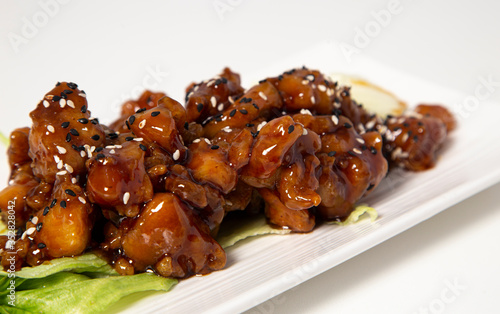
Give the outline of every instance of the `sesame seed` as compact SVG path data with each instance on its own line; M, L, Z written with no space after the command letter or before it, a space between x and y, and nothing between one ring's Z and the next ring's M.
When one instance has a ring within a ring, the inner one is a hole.
M59 146L56 146L57 149L60 154L66 154L67 150L63 147Z
M241 109L238 111L244 115L248 114L248 111L245 109Z
M129 125L133 125L133 123L134 123L136 118L135 117L133 114L129 119L128 122L129 120Z
M308 133L307 129L305 128L303 128L303 132L302 135L307 135Z
M32 235L36 230L36 228L35 227L31 227L27 229L26 232L27 235Z
M147 147L145 145L141 144L139 146L141 150L146 151L147 151Z
M73 173L74 171L73 167L68 164L65 164L64 166L66 170L70 173Z
M73 177L72 179L71 177L71 181L73 184L77 184L77 179Z
M117 152L113 149L112 149L108 152L111 154L115 154Z
M322 85L318 85L318 87L317 87L321 92L325 92L326 90L326 86Z
M134 138L133 140L137 142L142 142L143 140L143 138Z
M44 211L43 212L43 216L46 216L49 212L50 208L49 207L45 207Z
M204 138L204 141L209 145L211 145L210 139L209 141L207 138Z
M46 248L46 245L44 243L40 243L36 246L40 249L42 249Z
M59 100L60 107L63 108L66 106L66 100L63 98Z
M348 154L352 156L357 156L355 155L357 154L352 151L348 151Z
M260 110L259 106L254 103L252 103L252 105L255 109Z
M289 134L293 132L294 130L294 125L290 125L288 128L288 132Z
M224 104L222 103L218 105L217 108L218 111L222 111L224 108Z
M259 131L268 123L265 121L261 122L257 127L257 131Z
M75 109L75 106L72 100L67 100L66 104L70 107L74 109Z
M131 136L127 137L124 139L127 141L131 141L135 138L133 137L129 137Z
M54 133L55 133L55 129L52 125L48 125L47 128L49 132Z
M348 129L352 127L352 125L348 123L344 123L344 127Z
M336 155L336 151L330 151L328 154L329 157L332 157Z
M73 190L69 189L66 189L65 192L67 194L74 197L76 196L76 194Z
M313 82L315 81L315 79L314 75L310 74L305 77L305 78L310 81Z
M127 192L123 195L123 201L124 205L128 205L127 204L130 198L130 194L131 193Z
M176 162L180 157L180 152L181 151L177 150L173 153L173 158Z
M67 208L67 204L66 201L65 202L64 200L60 202L60 207L65 208Z
M357 148L353 148L353 151L357 154L362 154L362 151Z
M82 196L78 197L78 199L82 204L86 204L86 200L82 197L80 197Z
M404 133L401 139L403 143L407 141L409 137L408 133Z
M212 148L210 149L214 150L219 149L219 146L218 145L214 145L210 147Z
M332 114L331 119L335 126L336 125L339 123L339 118L337 116L333 115Z
M47 100L44 100L43 103L44 107L47 108L51 105L50 104Z
M105 157L105 155L101 153L100 153L96 155L96 160L104 159Z
M151 116L154 117L158 116L160 113L160 111L155 111L151 113Z
M77 121L82 124L86 124L90 121L89 120L85 118L80 118L82 119L78 119Z
M55 199L51 202L50 207L51 208L53 208L57 203L57 199Z
M31 220L32 223L36 225L38 222L38 217L36 216L34 216Z
M86 98L86 94L82 92L77 95L84 98Z
M236 114L236 109L234 109L230 112L229 116L232 117Z
M79 136L79 133L76 129L72 128L74 129L70 129L70 131L71 135L75 136Z
M57 169L61 170L63 168L64 164L62 160L60 160L57 164Z
M212 107L213 107L215 108L217 104L217 100L216 100L215 96L212 96L210 99L210 101L212 105Z
M301 85L308 85L309 83L309 81L305 79L304 80L303 79L301 83L303 84Z
M85 151L80 151L80 155L83 159L86 155Z
M38 232L42 229L43 225L44 224L40 222L40 224L39 222L36 226L36 231Z
M202 103L198 103L197 106L197 111L200 112L203 110L203 106L204 106Z
M365 141L361 138L356 138L357 142L359 142L361 144L365 144Z
M315 104L316 101L314 96L310 96L312 97L310 99L312 104Z
M192 143L198 143L202 140L198 139L195 139L195 141L194 139Z
M66 136L66 142L70 142L72 139L71 135L69 132Z
M96 134L94 135L90 138L96 141L98 141L100 138L100 136Z
M258 93L261 98L266 101L267 101L268 97L267 99L267 96L261 91Z
M370 152L374 155L378 154L377 153L377 151L375 147L371 146L370 148Z

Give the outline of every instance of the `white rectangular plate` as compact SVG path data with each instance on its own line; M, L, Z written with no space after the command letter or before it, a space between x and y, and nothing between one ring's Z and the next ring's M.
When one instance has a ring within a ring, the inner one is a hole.
M438 165L433 169L419 173L392 172L374 192L364 201L378 210L380 217L376 222L362 221L358 224L346 227L323 225L308 234L276 235L244 240L227 250L228 260L226 269L206 276L192 278L180 282L171 292L143 297L132 297L113 307L113 311L122 311L126 313L167 312L171 313L190 312L232 313L244 311L333 267L427 219L445 209L500 181L500 168L496 163L500 158L500 135L494 129L500 115L500 105L480 101L476 107L468 100L467 107L463 105L468 96L410 76L361 57L357 58L353 64L346 64L338 53L336 44L325 44L292 56L273 66L257 70L247 68L244 62L229 65L234 70L241 73L246 87L267 76L275 75L291 68L305 65L327 74L335 72L356 74L384 87L412 105L422 102L442 103L453 109L461 106L461 114L457 113L458 129L451 134L449 143L443 148ZM2 166L2 176L6 177L5 166ZM5 160L0 160L5 165Z

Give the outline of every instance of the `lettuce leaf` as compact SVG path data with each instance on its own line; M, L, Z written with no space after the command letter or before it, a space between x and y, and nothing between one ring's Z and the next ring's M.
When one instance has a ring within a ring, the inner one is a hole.
M335 224L343 226L350 225L355 223L359 221L363 215L367 214L372 222L373 222L378 218L378 214L376 210L373 208L365 204L361 204L356 206L353 212L343 221L333 221L329 223L331 224Z

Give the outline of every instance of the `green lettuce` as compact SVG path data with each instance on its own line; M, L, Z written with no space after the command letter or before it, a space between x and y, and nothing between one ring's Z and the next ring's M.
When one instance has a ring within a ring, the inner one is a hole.
M344 226L353 224L361 220L363 215L368 215L371 221L372 222L373 222L378 218L378 214L377 212L374 208L370 207L365 204L361 204L356 206L353 212L343 221L334 221L330 223Z

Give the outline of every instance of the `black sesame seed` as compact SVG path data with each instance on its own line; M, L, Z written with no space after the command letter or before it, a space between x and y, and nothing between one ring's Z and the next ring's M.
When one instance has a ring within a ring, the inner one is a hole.
M289 134L293 132L294 130L294 126L292 125L291 124L288 128L288 132Z
M82 124L88 124L89 121L87 120L89 119L83 118L79 119L77 121Z
M126 137L125 140L127 141L131 141L135 138L133 137Z
M67 99L67 95L63 92L62 93L61 91L60 96L62 99Z
M76 194L73 190L69 189L66 189L65 192L67 194L74 197L76 196Z
M57 82L55 86L58 86L62 83L59 82Z
M105 157L105 155L101 153L100 153L96 155L96 160L104 159Z
M145 107L143 108L141 108L136 111L136 114L141 113L147 110L147 108Z
M253 138L256 138L258 136L259 132L258 130L257 132L253 133L255 132L251 132Z
M278 77L278 81L279 79L280 81L283 79L283 75L279 75Z
M46 248L46 245L44 243L40 243L36 246L40 249L42 249Z
M259 106L254 103L251 105L258 110L261 108L257 107Z
M91 122L94 126L95 125L99 124L99 120L97 118L93 118L95 119L91 120Z
M370 152L374 155L378 154L377 153L377 151L375 147L371 146L370 148Z
M81 108L81 112L84 113L88 112L87 111L87 106L85 105L84 104Z
M49 212L50 208L49 207L45 207L44 211L43 212L43 216L46 216Z
M63 208L66 208L67 206L66 200L65 202L64 200L60 202L60 206Z
M241 114L242 113L244 115L248 114L248 111L245 109L241 109L239 110Z
M348 151L348 155L349 154L352 156L357 156L355 155L357 154L352 151Z
M54 101L59 101L62 97L55 95L54 95L52 99Z
M151 113L151 116L154 117L158 116L160 113L160 111L155 111Z
M76 89L78 86L76 83L70 82L68 84L67 82L67 86L71 89Z
M372 188L376 185L370 184L367 189L367 191L370 191L372 189L374 189Z
M363 145L362 143L361 148L363 151L367 149L367 147L364 143Z
M130 125L134 125L133 124L135 121L135 116L133 115L129 118L128 122L129 120Z
M214 150L219 149L219 146L218 145L214 145L210 147L212 148L210 149Z
M336 151L330 151L328 154L329 157L332 157L336 155Z
M116 133L112 133L108 134L109 138L112 139L117 139L118 138L118 134Z
M66 142L70 142L72 139L71 135L69 132L66 136Z
M352 125L348 123L344 123L344 127L348 129L352 127Z
M50 207L51 208L53 208L57 203L57 199L55 199L51 202Z
M100 136L96 134L94 135L90 138L96 141L98 141L100 138Z
M246 126L247 127L252 127L255 125L251 123L247 123Z
M63 122L61 125L62 128L66 128L69 127L70 123L71 122Z
M40 222L40 224L39 222L36 226L36 231L39 232L40 232L41 228L42 230L43 225L44 224Z
M128 129L130 130L130 126L128 120L126 120L125 123Z
M221 79L217 79L214 84L216 86L221 84L222 82L222 80Z
M187 122L185 122L184 127L186 130L189 130L189 123Z
M139 146L141 150L146 151L147 151L147 147L145 145L141 144Z
M257 83L261 84L267 82L267 80L265 79L261 80Z
M75 129L70 129L70 131L69 131L71 135L75 136L79 136L79 132Z
M410 125L406 122L404 122L403 125L404 127L408 128Z
M416 135L414 136L413 137L414 142L418 142L418 136Z
M96 148L95 152L99 152L98 153L102 151L103 149L103 147L100 147Z
M65 89L63 92L66 94L71 94L74 92L71 90Z
M203 110L204 105L202 103L198 103L197 106L197 111L200 112Z
M232 117L236 114L236 109L234 109L230 112L229 116Z
M222 79L221 77L222 82L225 84L227 84L228 80L227 79L223 77Z

